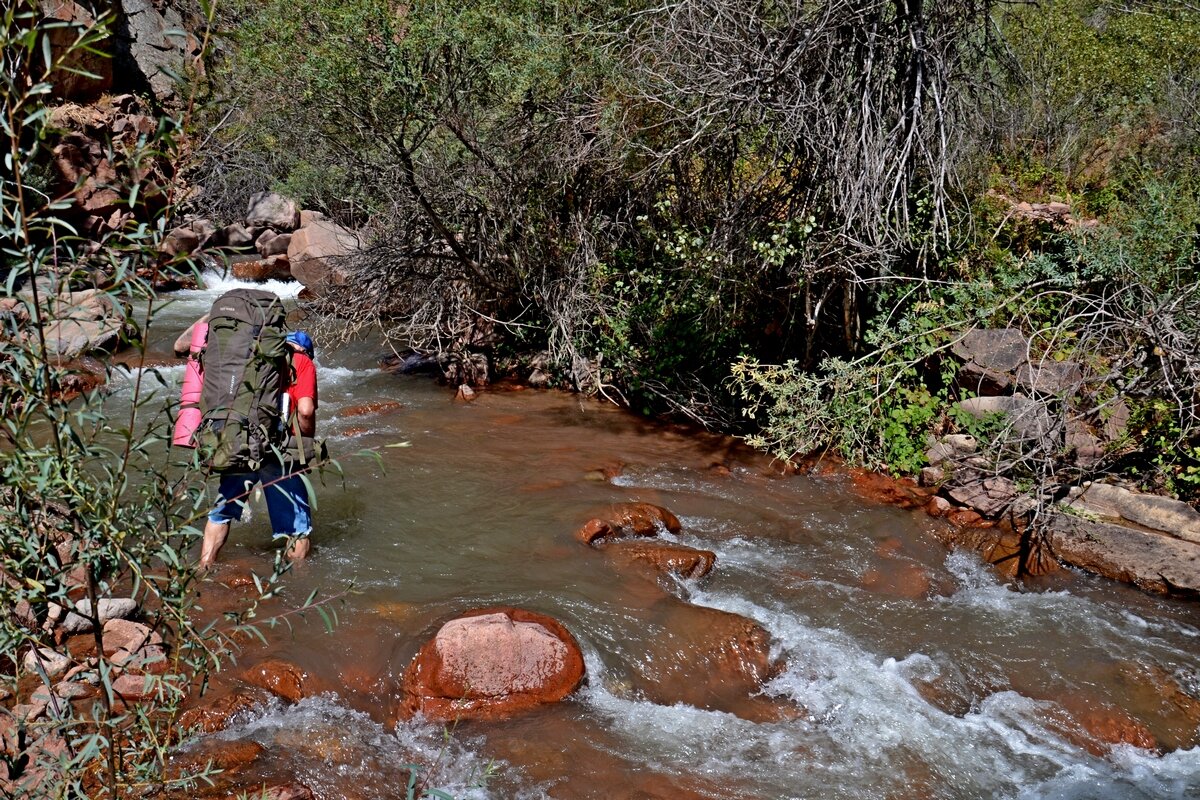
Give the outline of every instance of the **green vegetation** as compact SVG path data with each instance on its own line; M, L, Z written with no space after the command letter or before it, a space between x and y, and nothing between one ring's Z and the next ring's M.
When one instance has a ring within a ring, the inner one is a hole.
M670 3L443 3L328 0L311 9L280 2L240 5L224 21L236 44L219 78L242 104L221 135L225 180L207 200L217 210L241 201L239 174L274 173L281 187L371 234L375 247L355 265L347 290L325 294L313 307L355 327L378 326L403 345L440 347L453 360L483 350L496 374L518 367L522 354L546 348L561 380L650 414L673 413L713 427L740 429L784 458L829 448L851 461L908 474L922 467L928 434L975 426L959 414L951 344L969 326L1021 327L1052 360L1083 359L1092 375L1107 375L1139 421L1092 471L1135 471L1144 485L1194 497L1196 362L1186 343L1195 331L1200 129L1200 11L1187 3L1060 0L1034 6L940 0L920 7L901 2L791 4L681 0ZM1084 477L1056 452L1014 470L1052 482ZM1090 388L1069 406L1082 423L1095 427L1117 401ZM1067 203L1072 220L1022 213L1018 203ZM501 344L481 346L472 335L481 317L500 320ZM1153 365L1130 355L1144 349L1160 360Z
M186 110L167 117L128 147L115 140L108 158L119 167L107 187L119 195L120 225L101 236L84 236L71 213L70 190L59 195L45 176L61 135L48 101L52 79L79 66L78 54L106 52L112 17L73 22L47 20L28 2L17 2L0 13L0 120L8 139L0 185L4 205L0 225L0 271L7 295L22 301L0 309L0 609L0 689L9 701L0 712L0 796L16 798L96 798L180 796L211 780L219 769L169 770L168 756L193 733L180 725L184 700L205 686L208 674L232 662L255 624L274 624L280 617L254 619L287 568L280 557L271 576L254 579L259 591L240 608L205 615L197 605L197 574L189 552L201 534L196 526L210 505L202 457L196 452L185 465L169 447L174 386L154 370L104 365L105 378L128 386L129 411L116 412L84 369L58 354L57 325L72 325L73 304L84 298L121 310L120 338L138 348L154 322L154 282L165 272L191 269L162 255L164 223L175 211L174 186L155 183L162 174L177 174L185 165L185 137L191 120ZM134 599L152 643L116 652L102 633L99 601L113 597ZM94 635L94 647L64 679L55 624L74 608ZM313 596L303 606L325 612ZM63 686L84 692L83 699L62 691ZM125 702L131 694L148 702ZM90 612L75 605L88 600Z

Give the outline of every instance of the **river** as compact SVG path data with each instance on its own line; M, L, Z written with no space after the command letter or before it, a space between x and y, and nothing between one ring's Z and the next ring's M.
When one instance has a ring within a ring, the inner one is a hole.
M347 474L320 487L313 557L285 578L283 604L353 585L331 634L318 620L266 631L269 644L246 650L243 664L272 655L290 660L323 679L331 690L293 705L266 703L213 737L254 740L268 749L253 768L255 778L294 778L322 798L402 798L406 763L434 764L430 784L470 798L1200 798L1200 720L1170 702L1163 681L1200 697L1200 605L1158 599L1106 581L1069 572L1019 587L1007 584L970 552L946 551L931 532L942 521L860 499L841 475L781 477L765 459L722 439L653 423L606 405L554 392L486 390L468 404L428 379L381 373L375 344L356 344L329 351L318 340L319 426ZM520 606L549 614L565 623L584 648L588 682L566 702L505 721L460 724L447 739L440 724L391 721L397 682L412 655L442 621L463 610L494 605ZM716 566L707 578L665 586L623 569L575 540L572 532L610 503L633 500L662 504L683 520L678 542L716 552ZM708 709L673 701L707 678L693 669L711 631L709 607L744 615L766 627L787 667L754 697L716 697ZM175 337L233 282L213 280L207 290L179 293L156 319L149 353L166 356ZM268 571L273 552L264 508L235 529L221 559L232 568ZM1164 752L1098 745L1074 723L1092 714L1150 731ZM378 399L400 403L371 413L347 413ZM268 284L286 298L295 298L298 284ZM183 366L168 366L161 374L177 382ZM380 461L349 455L373 447ZM115 402L128 390L117 379Z

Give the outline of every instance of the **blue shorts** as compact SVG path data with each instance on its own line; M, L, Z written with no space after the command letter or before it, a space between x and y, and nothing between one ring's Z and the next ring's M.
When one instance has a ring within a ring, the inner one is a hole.
M275 539L307 536L312 530L309 498L307 488L299 474L285 474L283 466L278 461L265 464L256 472L228 472L220 474L217 504L207 517L211 522L221 524L241 520L243 510L255 485L261 482Z

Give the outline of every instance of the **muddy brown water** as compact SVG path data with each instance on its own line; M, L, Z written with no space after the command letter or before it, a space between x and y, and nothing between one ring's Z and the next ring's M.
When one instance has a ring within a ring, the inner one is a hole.
M321 430L339 455L373 447L381 462L345 456L346 480L320 486L313 558L286 578L281 605L352 586L330 634L313 614L306 623L266 631L269 644L247 648L241 666L274 655L306 668L327 691L292 705L266 701L211 739L256 742L267 749L241 781L297 780L323 798L403 798L407 764L431 764L430 785L474 798L1200 798L1200 704L1187 698L1200 696L1200 606L1156 598L1071 571L1033 584L1009 586L970 552L947 551L932 534L936 519L862 500L842 477L782 477L762 458L721 439L654 424L611 407L552 392L486 390L468 405L428 380L380 373L370 344L325 351L318 344ZM568 626L586 652L587 684L562 704L504 721L461 723L450 732L423 720L394 724L397 683L408 661L439 623L462 610L493 605L519 606L550 614ZM648 501L670 508L684 523L677 541L716 552L716 568L702 580L663 584L617 566L572 538L579 525L612 502ZM740 614L765 626L787 667L752 696L705 690L704 657L715 629L709 608ZM236 527L222 556L227 571L268 570L273 553L265 511L259 504L251 522ZM183 294L161 314L151 349L160 351L230 283L214 282L208 291ZM1122 730L1152 733L1162 751L1102 743ZM217 692L235 684L236 668L217 677ZM288 297L299 287L272 285Z

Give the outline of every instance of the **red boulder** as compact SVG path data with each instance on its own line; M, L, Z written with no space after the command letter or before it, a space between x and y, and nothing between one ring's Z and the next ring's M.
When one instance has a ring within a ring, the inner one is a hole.
M419 713L436 720L496 718L565 698L578 687L584 676L583 658L575 639L561 623L543 614L512 608L492 608L471 611L443 625L434 638L421 648L407 670L404 678L400 717L407 718Z

